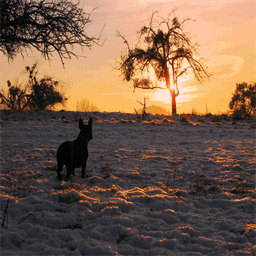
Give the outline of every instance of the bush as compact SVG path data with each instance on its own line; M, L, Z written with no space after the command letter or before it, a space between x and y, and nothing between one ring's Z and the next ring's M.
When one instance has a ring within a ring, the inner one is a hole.
M27 91L27 88L22 87L22 86L20 83L19 85L17 79L14 83L14 86L9 80L7 81L8 91L1 90L0 95L1 103L0 101L1 107L1 109L4 109L17 110L21 111L27 108L30 98L30 96Z
M65 98L64 93L61 93L58 89L60 82L50 77L45 76L44 78L40 79L37 78L37 62L31 68L27 66L24 72L29 74L29 78L26 86L19 85L17 82L13 86L9 80L7 82L8 90L6 93L3 89L1 93L0 92L1 106L2 109L19 110L27 110L25 109L34 110L45 110L52 107L56 104L60 103L63 104L66 102L67 98Z
M99 112L99 110L97 106L89 102L89 100L85 98L81 100L76 103L76 111L85 112Z
M238 85L237 83L235 92L233 95L229 104L229 106L232 111L233 118L237 120L245 118L247 116L252 116L256 114L256 83L248 84L244 82L239 84Z

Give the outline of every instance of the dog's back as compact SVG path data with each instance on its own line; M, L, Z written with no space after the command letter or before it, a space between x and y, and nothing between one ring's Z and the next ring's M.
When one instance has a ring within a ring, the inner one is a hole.
M82 167L81 175L82 179L85 175L86 162L88 158L88 144L89 142L92 138L92 120L90 117L88 124L89 125L84 125L84 124L81 118L79 120L79 124L80 132L76 140L72 141L67 141L61 144L58 149L57 152L57 163L58 165L57 169L58 179L61 180L61 172L64 164L66 166L67 170L67 179L66 177L67 181L70 175L71 174L75 175L74 168Z

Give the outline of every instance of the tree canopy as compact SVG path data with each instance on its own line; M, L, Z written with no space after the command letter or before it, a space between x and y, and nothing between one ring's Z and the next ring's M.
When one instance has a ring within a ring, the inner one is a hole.
M233 116L237 119L243 118L246 116L251 116L256 114L256 83L246 84L248 83L242 82L244 83L240 83L236 84L236 89L233 95L229 104L229 106L233 113Z
M198 43L193 43L190 35L184 31L184 24L191 19L188 18L181 21L176 17L171 18L175 10L170 13L166 19L157 16L158 12L153 13L149 21L149 25L143 27L138 31L139 39L136 45L133 48L119 31L117 35L123 39L127 49L126 53L121 55L121 59L119 68L123 76L126 81L133 81L134 89L138 88L145 89L152 89L161 88L159 85L159 81L163 81L166 83L166 87L170 92L172 99L172 113L176 115L176 98L179 94L178 79L180 77L188 72L188 70L192 70L196 79L202 84L204 77L209 77L210 75L203 63L202 59L198 57ZM156 79L156 83L146 74L151 73L152 69Z
M37 76L38 73L37 68L38 66L36 62L32 67L26 66L25 71L28 75L28 81L25 86L20 85L17 80L13 84L8 80L7 82L8 90L6 93L3 89L0 94L1 103L2 107L12 110L20 110L18 111L27 110L44 110L55 105L59 103L64 104L67 100L64 93L62 93L59 89L61 82L52 78L53 77L45 76L39 80Z
M36 48L46 59L50 59L51 55L55 52L57 52L64 66L64 60L72 57L73 56L78 57L74 51L74 46L78 45L78 46L91 48L94 43L98 44L101 36L88 36L86 32L87 27L92 21L90 17L91 13L85 13L82 8L79 7L79 3L74 3L70 0L10 0L1 0L0 3L1 23L0 32L0 49L9 59L13 59L18 54L23 54L26 49Z

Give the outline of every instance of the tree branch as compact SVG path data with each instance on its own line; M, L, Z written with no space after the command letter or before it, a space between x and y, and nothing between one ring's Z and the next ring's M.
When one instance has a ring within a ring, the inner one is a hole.
M63 60L71 58L73 56L78 57L73 48L75 45L79 45L83 48L86 47L90 49L95 44L99 44L101 33L97 36L88 36L85 30L92 21L90 17L95 8L93 9L91 13L85 13L79 6L79 1L77 4L73 4L71 0L62 0L58 1L50 0L11 0L1 0L0 5L1 10L0 49L8 58L13 59L18 53L22 54L25 49L33 47L41 53L46 59L50 59L52 53L57 52L64 66Z

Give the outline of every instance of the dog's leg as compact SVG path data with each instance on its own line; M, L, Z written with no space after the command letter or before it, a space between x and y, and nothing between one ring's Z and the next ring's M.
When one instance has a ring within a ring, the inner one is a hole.
M62 178L61 173L63 166L63 161L62 163L59 159L57 162L57 172L58 180L61 180Z
M81 178L87 178L88 177L87 173L85 176L86 162L86 160L82 165L81 174Z
M74 157L74 149L75 148L71 147L71 163L70 167L71 171L70 169L72 175L76 176L75 175L74 166L74 160L75 162Z
M67 180L68 182L69 177L72 173L72 169L69 165L67 168L66 182Z
M74 175L75 175L74 168L74 166L72 162L71 163L71 164L67 166L67 172L66 181L68 181L69 177L71 174Z

